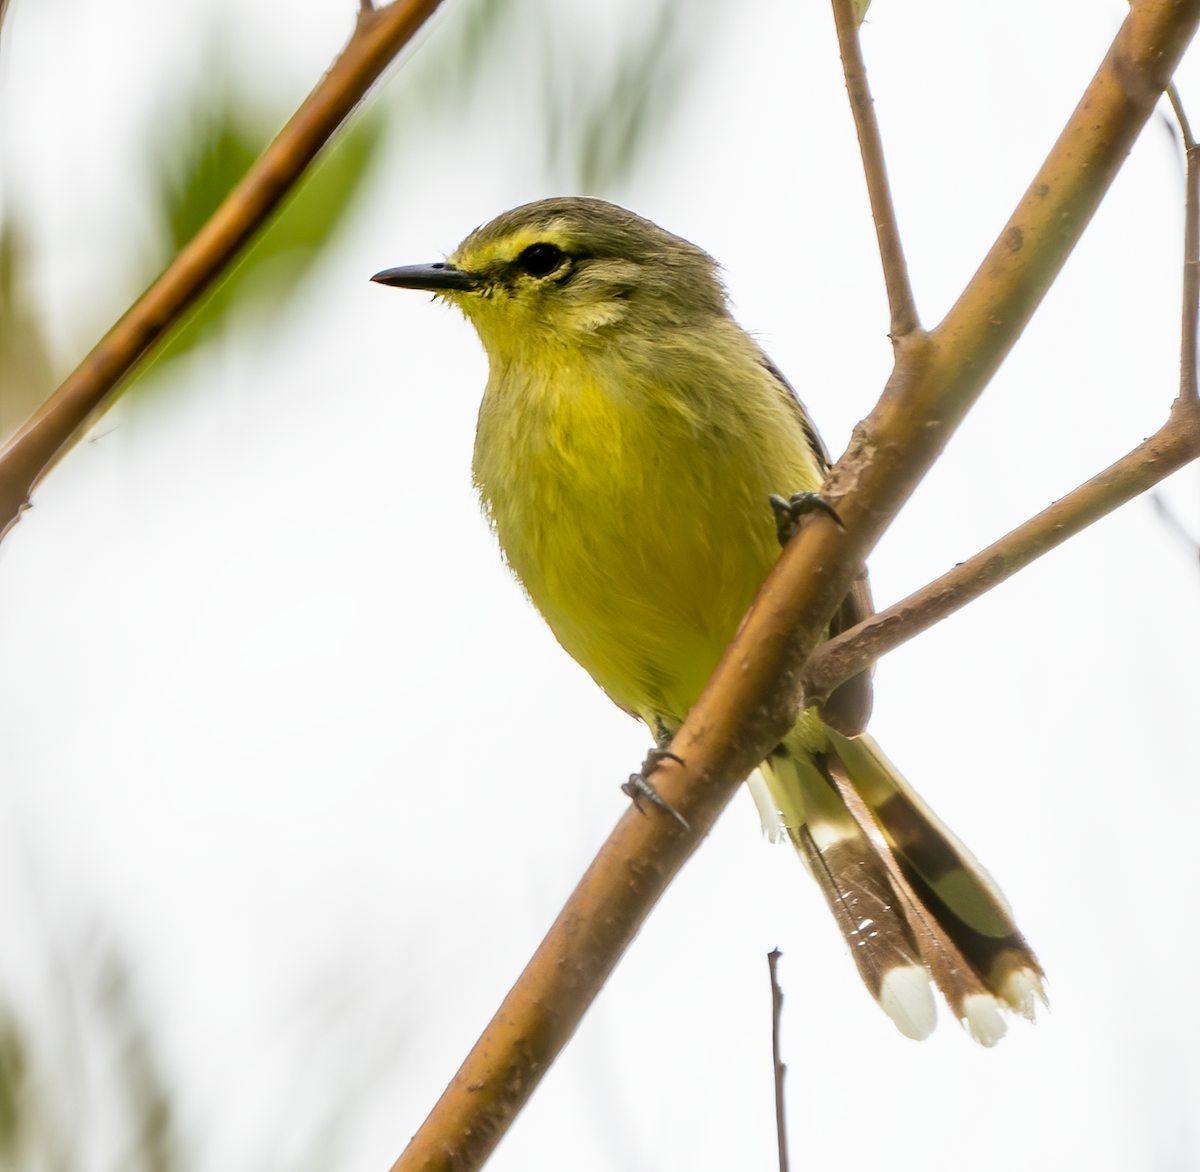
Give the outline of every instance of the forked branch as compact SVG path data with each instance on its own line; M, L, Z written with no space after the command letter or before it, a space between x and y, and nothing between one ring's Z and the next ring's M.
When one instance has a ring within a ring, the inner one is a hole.
M1180 397L1164 427L1116 463L976 555L894 605L874 615L818 647L802 673L798 704L801 708L823 702L835 687L871 665L875 660L938 623L1123 504L1138 496L1200 455L1200 404Z
M1076 534L1200 456L1200 401L1197 397L1197 337L1200 326L1200 153L1174 83L1166 89L1181 129L1186 156L1184 266L1180 392L1165 426L1126 456L995 543L906 598L819 646L805 666L797 700L800 709L823 702L835 687L871 665L878 658L931 627Z
M111 329L52 396L0 452L0 539L17 519L35 485L65 451L81 427L100 409L120 382L219 277L290 192L303 173L390 62L438 6L441 0L397 0L379 11L363 3L353 35L318 86L195 237L166 270Z

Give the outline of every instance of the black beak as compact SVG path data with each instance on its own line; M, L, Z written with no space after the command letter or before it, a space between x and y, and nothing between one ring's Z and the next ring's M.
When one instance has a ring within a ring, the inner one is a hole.
M450 290L467 291L478 289L483 281L477 276L458 269L446 262L406 266L384 270L374 275L371 280L381 284L403 288L434 291Z

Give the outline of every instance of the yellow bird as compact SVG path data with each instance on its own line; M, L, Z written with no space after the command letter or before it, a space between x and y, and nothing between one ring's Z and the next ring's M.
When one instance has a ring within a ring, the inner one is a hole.
M565 196L520 206L471 233L446 262L389 269L372 278L383 284L431 291L459 308L477 330L491 367L478 421L472 476L509 566L561 643L619 706L647 723L662 752L698 697L801 512L824 504L817 495L831 462L812 422L789 384L730 314L715 262L701 249L622 208L598 199ZM870 680L866 673L839 688L824 708L807 710L750 781L769 836L787 835L818 882L868 989L905 1036L924 1039L937 1022L930 977L977 1040L991 1046L1006 1031L1002 1008L1032 1017L1034 994L1044 997L1039 963L1014 925L1009 907L989 875L929 809L862 730L870 708ZM844 603L832 629L843 629L871 612L865 575ZM641 791L675 814L640 778Z

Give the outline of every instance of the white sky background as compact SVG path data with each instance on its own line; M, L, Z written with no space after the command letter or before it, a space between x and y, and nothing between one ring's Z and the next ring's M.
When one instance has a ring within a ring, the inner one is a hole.
M122 943L154 1019L200 1168L275 1170L302 1158L327 1114L338 1117L341 1172L385 1172L456 1069L626 803L617 785L642 759L648 740L559 648L503 569L470 490L468 461L486 363L469 326L427 298L367 283L380 267L436 259L498 210L555 192L539 163L539 129L499 85L460 126L397 142L336 251L280 326L212 344L160 391L118 406L60 466L0 551L0 912L7 922L1 974L25 1005L42 1005L47 940L70 940L97 921ZM1141 499L880 664L873 733L1001 883L1047 970L1053 1009L985 1053L948 1016L926 1044L904 1040L865 994L818 891L789 849L765 846L751 802L741 793L667 895L490 1164L490 1169L769 1169L775 1162L766 952L781 948L792 1156L796 1168L1176 1170L1200 1161L1194 914L1200 570ZM796 384L836 455L879 394L891 362L882 282L827 3L726 5L678 119L620 201L698 243L722 261L737 313ZM13 0L0 83L0 165L38 234L40 288L60 335L89 343L134 294L131 257L151 238L141 171L148 135L203 67L216 30L250 84L284 110L307 91L346 39L352 3ZM1156 118L1024 338L871 560L877 602L885 606L961 560L1116 458L1162 424L1177 386L1183 183L1176 148ZM918 300L927 325L938 322L999 231L1095 70L1126 9L1117 0L977 6L876 0L863 40ZM1178 515L1200 533L1196 468L1163 487ZM1193 53L1179 86L1200 120L1200 68Z

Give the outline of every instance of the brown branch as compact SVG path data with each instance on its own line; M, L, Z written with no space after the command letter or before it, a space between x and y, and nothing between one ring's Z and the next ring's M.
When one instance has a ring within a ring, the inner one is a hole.
M26 505L32 488L65 451L81 427L103 407L116 386L217 279L281 203L308 166L399 51L437 7L441 0L397 0L385 9L361 8L353 36L317 87L195 237L165 271L112 328L54 394L0 452L0 537L8 531Z
M1179 399L1166 426L1113 465L979 553L901 601L819 646L805 667L801 681L799 707L821 703L837 685L868 667L871 663L957 611L1082 530L1200 456L1200 404Z
M897 367L876 409L856 430L851 446L832 471L828 489L846 529L817 514L789 542L672 746L687 764L665 761L654 774L658 790L691 824L687 833L667 815L627 810L484 1033L395 1165L392 1172L464 1172L480 1167L553 1060L672 877L703 838L744 777L759 763L793 722L799 673L869 552L1014 343L1090 218L1160 96L1200 20L1200 0L1136 0L1113 45L1017 212L946 319L930 336L915 332L898 340Z
M873 217L875 223L891 314L890 334L895 340L919 328L919 319L910 282L888 181L880 133L868 84L859 38L860 15L855 0L833 0L833 10L846 84L856 128Z
M1197 383L1197 338L1200 319L1200 148L1192 138L1190 127L1177 93L1172 85L1170 89L1172 103L1181 126L1186 151L1186 198L1181 360L1181 397L1192 404L1200 401Z
M783 994L777 978L777 963L782 954L776 947L768 956L772 998L772 1044L777 1135L780 1172L788 1172L789 1165L786 1132L786 1117L784 1095L784 1079L787 1066L781 1061L780 1031Z

